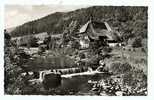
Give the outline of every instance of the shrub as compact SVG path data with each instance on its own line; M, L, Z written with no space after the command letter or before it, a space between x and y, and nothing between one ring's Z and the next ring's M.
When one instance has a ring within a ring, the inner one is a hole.
M112 50L113 49L109 47L105 47L104 49L103 47L103 51L107 53L110 53Z
M147 53L146 48L142 47L141 50L142 52L146 53L146 51Z
M85 58L85 54L84 53L80 53L79 56L82 60L83 59Z
M73 41L72 44L72 48L79 49L80 45L79 42L75 41Z
M123 83L128 85L132 87L133 88L140 87L144 88L142 87L147 87L147 77L144 73L143 70L139 69L134 69L130 71L125 74L124 73L123 79Z
M29 39L28 44L30 47L38 47L38 42L37 44L38 40L36 37L31 36Z
M46 49L45 45L41 45L43 46L39 46L39 49L38 53L39 55L43 54L43 51L44 53Z
M110 65L110 69L109 70L115 74L119 73L118 72L117 68L118 69L119 69L121 65L121 63L119 62L115 62Z
M22 78L20 74L21 71L23 71L22 67L21 67L22 65L22 61L20 60L24 58L19 59L11 60L11 58L15 58L15 56L18 56L14 54L16 53L12 54L11 55L11 50L12 48L10 47L11 45L10 46L6 45L5 44L4 51L5 51L4 58L4 82L5 83L4 86L4 90L5 94L21 94L23 88L25 84L24 83L22 80ZM11 40L5 40L9 42ZM17 62L18 64L18 61L20 66L18 66Z
M123 64L119 62L114 62L116 63L112 63L110 67L110 71L114 73L115 74L123 74L131 70L132 68L132 66L128 63L123 63Z
M140 38L135 38L134 42L132 43L132 47L137 48L142 46L142 39Z

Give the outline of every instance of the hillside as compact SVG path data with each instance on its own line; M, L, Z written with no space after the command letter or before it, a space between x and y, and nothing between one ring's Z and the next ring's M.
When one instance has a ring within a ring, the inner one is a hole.
M17 36L21 36L29 34L36 34L42 32L47 32L51 34L60 34L64 32L64 31L69 25L72 21L77 21L76 25L75 32L78 32L79 28L84 24L90 19L90 17L94 19L92 20L102 21L106 21L115 29L120 32L123 37L124 41L125 39L127 40L134 37L139 36L143 38L147 38L147 7L126 7L120 6L122 7L110 6L94 6L92 7L79 9L74 11L63 13L65 12L57 12L44 17L30 22L28 22L20 26L19 26L13 31L11 33L13 37Z

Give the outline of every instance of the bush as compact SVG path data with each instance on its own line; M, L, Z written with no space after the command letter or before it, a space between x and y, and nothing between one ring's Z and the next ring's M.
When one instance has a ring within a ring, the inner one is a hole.
M44 54L42 53L45 52L46 48L42 46L40 46L38 52L39 56L40 55Z
M142 46L142 39L140 38L135 38L134 42L132 43L132 47L137 48Z
M80 46L79 42L75 41L73 41L71 46L73 47L71 48L78 49L79 49Z
M115 74L123 74L131 70L132 68L132 66L128 63L123 63L123 64L119 62L115 62L117 63L112 63L110 67L110 71L114 73Z
M43 84L44 88L48 90L48 89L53 88L54 88L58 87L61 83L61 76L59 74L55 74L51 73L53 74L46 74L44 77Z
M146 53L146 51L147 53L146 48L142 47L141 50L142 52Z
M28 42L28 45L31 47L38 47L38 42L37 44L38 40L36 37L31 36Z
M108 47L104 47L101 49L105 52L110 53L112 50L112 48Z
M84 53L80 53L79 56L82 60L83 59L86 58Z
M125 74L124 73L123 79L123 83L128 85L132 87L133 88L140 87L144 88L142 87L147 87L147 77L144 73L143 70L139 69L135 69L130 71Z
M22 70L21 65L22 67L21 59L22 59L24 58L13 60L10 59L12 58L16 58L14 57L18 55L12 54L11 53L11 49L13 48L9 47L11 46L5 45L4 50L5 51L4 58L4 76L5 74L4 79L4 90L5 94L21 94L23 86L24 86L24 81L23 83L22 78L20 74L20 73ZM19 62L19 65L21 66L18 66L17 62ZM9 40L5 40L8 41L9 43Z

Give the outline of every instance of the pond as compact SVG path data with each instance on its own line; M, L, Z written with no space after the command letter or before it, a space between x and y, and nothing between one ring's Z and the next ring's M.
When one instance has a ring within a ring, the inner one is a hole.
M95 93L91 93L90 91L92 87L92 85L88 83L89 80L96 81L110 77L110 75L106 73L96 73L98 74L90 75L91 74L85 75L78 75L70 77L62 77L61 84L57 87L55 87L54 92L55 93L47 93L49 95L54 95L52 94L59 95L96 95ZM41 56L34 59L30 60L25 64L30 71L37 71L49 69L69 68L75 66L75 64L73 60L67 57L54 57L50 56L44 57ZM43 93L38 93L41 94ZM46 95L46 93L44 94Z
M88 83L89 80L94 81L98 81L102 79L106 79L106 78L110 77L110 75L106 73L96 73L98 74L90 75L79 75L71 77L66 78L62 78L61 85L57 88L55 89L60 92L55 95L96 95L95 93L91 92L90 91L92 87L92 85Z

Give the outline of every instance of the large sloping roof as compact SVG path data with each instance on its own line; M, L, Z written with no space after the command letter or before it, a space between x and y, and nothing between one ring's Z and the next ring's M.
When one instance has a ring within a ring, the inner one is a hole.
M88 26L91 21L88 21L87 23L80 28L79 33L82 33L86 31Z
M113 31L112 30L108 23L106 22L101 23L103 22L90 21L89 21L81 27L79 31L79 33L87 32L86 31L87 29L90 24L92 24L92 26L96 29L101 28L99 29L104 29L109 31Z
M90 28L91 32L88 32L89 37L93 39L99 39L99 36L102 36L106 37L111 40L114 40L115 38L116 37L114 32L111 28L107 22L101 22L89 21L81 27L79 31L79 33L83 33L87 32L87 29Z

